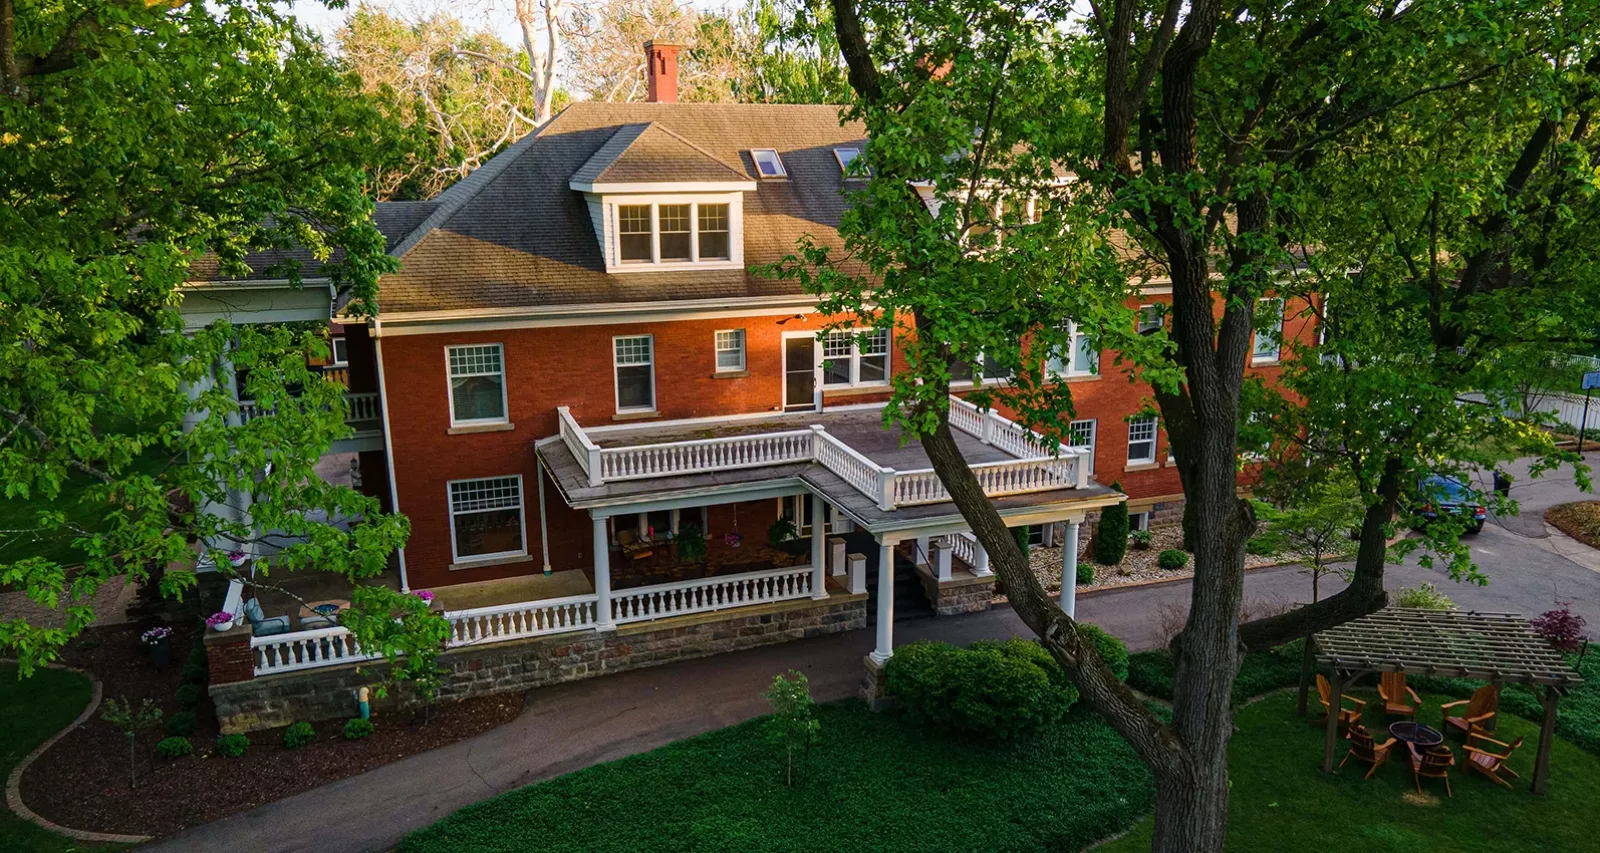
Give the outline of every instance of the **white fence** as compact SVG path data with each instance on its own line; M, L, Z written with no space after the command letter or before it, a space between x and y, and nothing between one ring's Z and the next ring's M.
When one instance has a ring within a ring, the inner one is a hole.
M444 613L452 629L446 645L455 646L525 638L591 628L597 625L597 595L590 594L486 607Z
M353 634L345 627L333 627L314 630L250 638L254 661L255 675L286 673L306 669L370 660L382 656L363 653Z
M813 460L813 434L810 429L784 432L614 448L602 448L600 452L601 478L608 482L768 466Z
M1584 395L1553 392L1541 392L1534 404L1534 410L1548 416L1557 423L1575 431L1584 423ZM1600 397L1590 402L1586 427L1591 428L1600 428ZM1484 404L1488 401L1483 393L1475 392L1461 395L1462 400L1473 403ZM1504 414L1512 416L1520 415L1520 410L1507 406Z
M614 622L622 624L758 604L811 597L813 570L809 565L669 583L645 587L612 591L612 607Z
M1083 451L1063 449L1063 456L1056 459L1047 458L987 463L970 466L987 496L992 497L1078 487L1078 471L1083 462ZM942 482L931 468L898 473L893 474L892 500L896 507L948 501L950 497Z

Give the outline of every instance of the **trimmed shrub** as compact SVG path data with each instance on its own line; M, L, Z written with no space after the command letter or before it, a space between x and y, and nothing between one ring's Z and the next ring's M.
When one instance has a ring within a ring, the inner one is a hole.
M157 743L156 748L157 753L161 758L172 759L191 754L194 748L188 738L184 737L172 736L163 739Z
M1030 527L1026 525L1021 526L1010 528L1012 534L1020 549L1026 557L1030 549L1029 540Z
M187 661L190 664L195 664L204 669L208 669L208 658L204 642L197 640L193 645Z
M1093 536L1093 561L1102 565L1117 565L1124 557L1128 547L1129 525L1129 515L1125 501L1103 508ZM1113 482L1112 488L1121 492L1120 483Z
M1127 681L1129 676L1129 654L1126 644L1120 639L1096 625L1079 622L1078 629L1095 648L1102 661L1122 680Z
M1256 556L1274 556L1280 552L1280 543L1276 536L1264 535L1256 535L1248 539L1245 547L1248 554Z
M1078 697L1076 691L1049 653L1034 641L1015 639L1002 642L980 641L964 649L944 643L918 641L898 650L887 666L886 689L898 698L908 717L958 731L974 733L998 739L1011 739L1060 720Z
M1303 645L1303 640L1296 640L1265 652L1253 652L1245 655L1232 690L1232 701L1236 706L1253 697L1278 689L1298 685ZM1170 700L1173 694L1174 663L1169 650L1161 649L1131 654L1128 659L1128 685L1155 698Z
M242 734L230 734L219 736L216 743L216 752L226 757L238 757L244 754L250 745L250 741L248 737Z
M182 684L205 685L208 679L207 667L202 664L198 665L192 661L185 664L181 671L180 680Z
M1153 542L1153 535L1149 529L1142 530L1134 530L1129 533L1129 541L1131 546L1136 550L1148 550L1151 546Z
M1438 610L1456 610L1457 606L1449 596L1438 590L1432 583L1424 582L1417 587L1400 589L1394 594L1393 603L1398 607Z
M344 738L348 740L358 740L368 736L374 731L374 725L369 719L351 718L345 725L343 731Z
M197 684L181 684L176 691L176 702L182 709L193 709L199 704L204 695L204 688Z
M1180 549L1167 549L1160 552L1157 559L1157 564L1160 569L1170 571L1178 570L1185 567L1189 558L1188 553Z
M191 711L177 711L167 719L166 728L167 735L180 737L187 736L193 733L196 727L196 715Z
M316 734L310 723L305 721L301 721L293 724L285 730L283 741L284 747L288 749L295 749L306 745L315 740Z
M1077 566L1076 571L1076 585L1089 585L1093 583L1094 579L1094 567L1092 563L1085 561L1080 561Z

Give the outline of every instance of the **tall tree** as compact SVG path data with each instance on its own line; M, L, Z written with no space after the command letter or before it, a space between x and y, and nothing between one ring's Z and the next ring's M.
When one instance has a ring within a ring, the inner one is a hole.
M271 3L237 0L187 5L108 2L41 4L0 0L0 299L0 476L8 499L52 500L66 490L84 490L104 508L98 529L77 528L59 512L40 510L25 529L0 532L0 583L25 589L39 605L67 610L64 627L0 621L0 644L28 670L51 657L95 616L87 597L114 575L148 583L154 567L195 562L189 542L200 541L225 573L229 547L257 548L273 532L283 546L251 583L282 569L324 570L357 580L378 574L408 531L404 518L381 514L374 500L318 479L314 464L333 439L347 433L341 390L307 370L307 356L326 352L315 328L230 326L223 321L186 335L177 307L200 259L222 276L242 274L247 253L298 244L320 261L314 271L284 262L274 272L295 282L308 272L327 277L359 317L375 312L378 275L393 269L363 184L366 165L404 159L417 139L396 129L344 71ZM423 660L443 637L442 623L415 597L361 586L355 606L383 625L357 633L375 649L416 651ZM41 537L74 539L86 561L71 569L28 544ZM264 415L241 424L228 363L249 372L247 389ZM194 571L166 571L159 585L170 596L195 588Z
M543 124L552 116L557 103L557 80L563 48L563 0L515 0L515 14L521 33L528 66L524 74L533 88L535 107L534 117L536 123Z
M972 1L941 4L833 1L835 31L849 70L853 113L865 121L873 141L866 155L872 177L842 222L847 259L810 244L784 270L824 296L821 308L882 329L902 317L914 330L888 415L920 437L937 472L1010 592L1012 605L1078 685L1084 698L1122 734L1154 772L1157 791L1155 850L1220 851L1225 837L1231 687L1242 652L1239 618L1246 541L1257 525L1250 505L1236 494L1243 377L1258 332L1270 333L1268 317L1257 317L1258 298L1301 290L1294 241L1322 203L1314 177L1323 160L1401 107L1474 85L1488 73L1455 47L1470 42L1560 52L1526 21L1502 27L1496 9L1483 5L1259 4L1243 10L1204 0L1153 5L1124 0L1090 6L1087 19L1075 18L1072 4ZM994 360L1011 379L973 396L984 402L1007 403L1028 423L1056 437L1072 409L1068 383L1056 382L1086 338L1088 351L1108 347L1152 387L1185 491L1196 566L1189 616L1173 648L1176 667L1172 722L1157 719L1107 669L1039 584L950 436L947 401L951 360ZM1137 336L1126 302L1150 278L1171 282L1170 327L1150 337ZM1298 636L1335 610L1316 608L1249 633L1260 644ZM1549 4L1529 7L1550 19L1561 7Z
M732 84L732 94L740 102L837 104L846 102L850 95L846 74L833 28L831 7L823 0L754 0L734 14L735 24L750 35L739 43L749 56L736 68L738 75Z

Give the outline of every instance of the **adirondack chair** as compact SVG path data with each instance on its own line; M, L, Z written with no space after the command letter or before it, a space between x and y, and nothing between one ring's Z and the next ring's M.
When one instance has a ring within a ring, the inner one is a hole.
M1347 694L1342 694L1339 698L1339 726L1347 732L1351 726L1360 724L1365 702ZM1318 674L1316 678L1319 699L1324 709L1324 716L1313 723L1319 725L1325 724L1333 702L1332 686L1325 676ZM1353 704L1354 708L1345 707L1346 702Z
M1383 743L1377 744L1363 725L1357 724L1350 728L1349 737L1351 744L1349 751L1340 764L1340 769L1352 757L1369 764L1370 768L1363 778L1370 779L1381 765L1387 761L1393 747L1397 742L1395 738L1389 738Z
M1406 717L1414 720L1420 705L1420 699L1415 691L1407 686L1405 674L1398 672L1385 672L1381 676L1378 692L1383 703L1384 712L1389 715Z
M617 542L626 557L634 561L650 558L653 554L653 543L641 540L632 529L623 529L616 534Z
M1511 783L1499 775L1502 770L1514 777L1521 778L1507 763L1512 754L1523 744L1525 738L1519 737L1510 744L1491 738L1481 730L1475 730L1469 733L1467 743L1464 748L1467 753L1467 767L1484 775L1508 789L1512 788ZM1499 747L1501 751L1494 751L1486 747L1491 744Z
M1442 778L1446 787L1448 797L1453 797L1448 776L1448 768L1455 764L1455 757L1449 748L1441 745L1429 749L1425 752L1420 752L1415 749L1411 750L1411 764L1418 795L1422 794L1421 778Z
M1453 728L1469 735L1474 727L1487 730L1497 714L1499 691L1498 685L1488 684L1475 691L1470 699L1457 701L1440 705L1446 729ZM1463 709L1456 715L1452 715L1452 709Z

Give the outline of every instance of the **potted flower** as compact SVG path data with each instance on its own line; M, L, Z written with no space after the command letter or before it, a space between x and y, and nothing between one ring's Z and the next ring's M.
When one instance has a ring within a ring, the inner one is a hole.
M171 664L172 660L170 641L172 631L170 627L162 626L147 630L141 634L141 643L148 648L155 666L159 669Z
M221 632L229 630L234 625L236 618L234 614L224 611L219 611L209 616L205 621L206 625L213 630Z
M247 561L247 555L245 551L241 549L235 549L228 552L226 556L231 566L235 568L241 567Z
M435 597L434 593L430 590L414 590L412 594L423 601L431 610Z
M1150 530L1135 530L1130 532L1129 537L1130 543L1135 550L1149 550L1152 546L1153 538Z
M724 542L727 547L734 548L740 547L742 539L739 533L735 532L731 532L724 535Z

